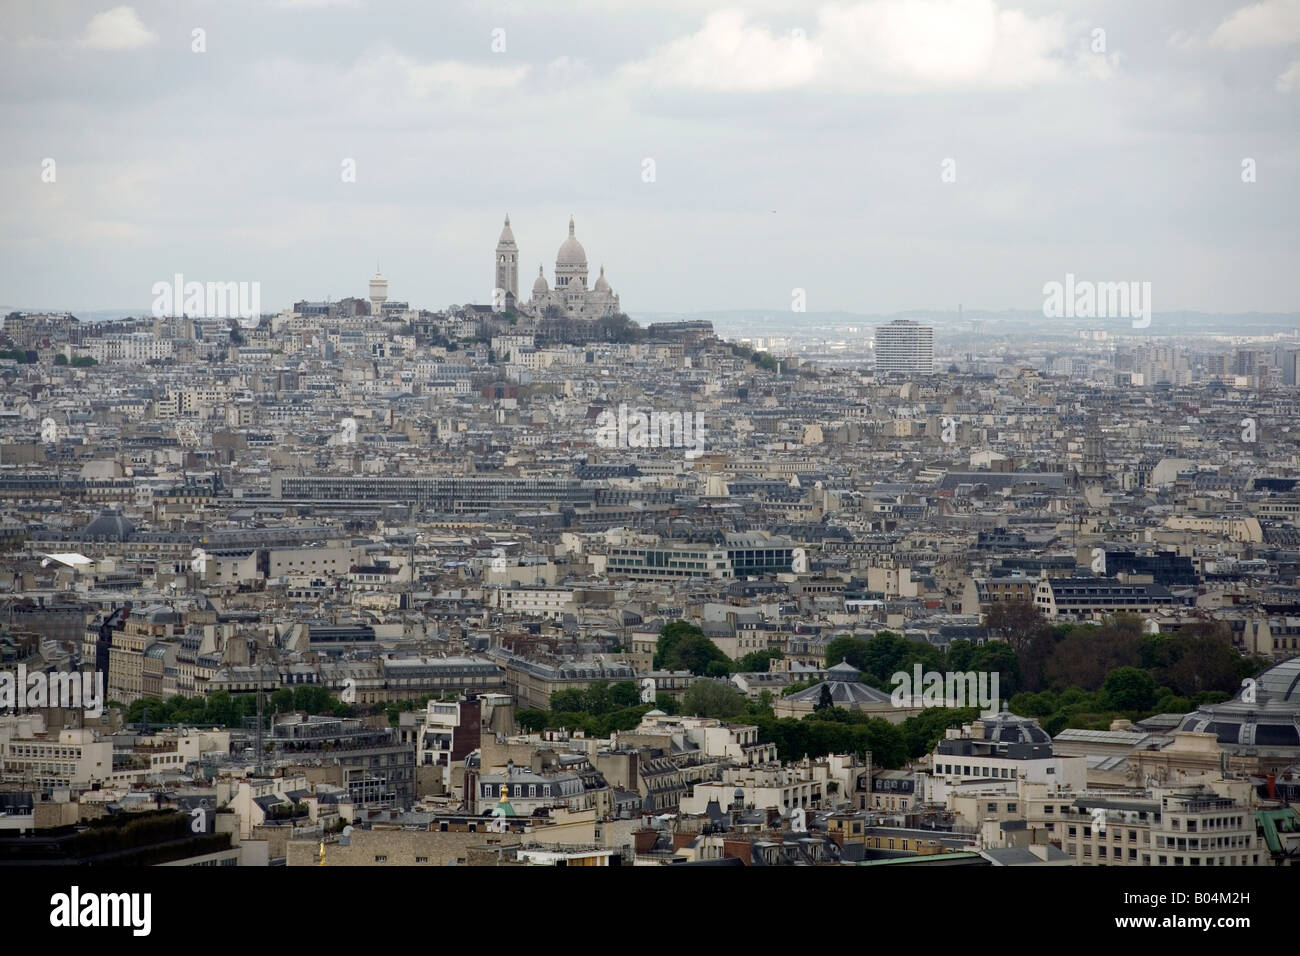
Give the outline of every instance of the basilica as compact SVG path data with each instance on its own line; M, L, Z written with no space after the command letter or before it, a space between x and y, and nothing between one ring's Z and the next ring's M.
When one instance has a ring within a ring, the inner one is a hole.
M530 297L527 301L519 299L519 252L507 215L496 249L494 279L494 302L499 302L506 309L540 318L552 305L558 308L570 319L596 320L621 312L619 296L611 290L602 268L594 284L588 289L588 263L584 248L576 238L573 217L569 223L569 234L559 248L556 260L553 289L548 286L540 264Z

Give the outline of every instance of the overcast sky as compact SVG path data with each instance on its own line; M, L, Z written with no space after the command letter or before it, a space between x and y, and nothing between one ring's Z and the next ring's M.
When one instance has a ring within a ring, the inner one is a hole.
M602 262L628 313L728 309L790 309L793 288L806 289L808 311L1040 308L1044 283L1065 278L1151 281L1154 310L1299 311L1300 1L1128 0L1052 3L1023 0L872 0L826 4L766 0L735 6L691 0L499 2L320 0L99 3L3 0L0 24L0 303L19 308L149 308L157 280L259 281L265 312L301 299L362 295L379 259L393 298L427 308L491 300L492 252L507 211L520 247L525 295L541 262L549 282L571 212L595 277ZM1243 182L1243 161L1253 160L1255 182ZM207 52L192 51L200 27ZM349 158L357 181L342 181Z

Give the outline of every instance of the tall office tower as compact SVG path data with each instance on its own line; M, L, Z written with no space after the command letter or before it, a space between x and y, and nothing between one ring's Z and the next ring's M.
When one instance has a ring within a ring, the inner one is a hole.
M382 318L382 307L388 296L388 280L379 272L377 263L377 273L370 279L369 288L369 295L372 311L372 316L376 318Z
M1240 348L1236 351L1235 368L1235 375L1254 376L1260 373L1262 366L1267 365L1267 354L1264 350Z
M922 326L912 320L901 319L875 329L875 366L877 374L933 374L933 328Z
M510 298L501 305L512 309L518 298L518 249L507 214L496 248L495 258L494 289L501 289L503 295Z
M1300 349L1287 349L1282 352L1281 360L1282 385L1295 386L1300 385Z

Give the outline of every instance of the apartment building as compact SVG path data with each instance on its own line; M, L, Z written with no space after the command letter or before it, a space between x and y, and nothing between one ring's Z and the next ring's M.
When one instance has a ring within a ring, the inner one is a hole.
M1254 866L1270 864L1269 854L1258 840L1254 811L1247 802L1247 782L1220 781L1151 789L1149 798L1134 799L1103 794L1083 794L1072 801L1063 821L1058 811L1057 832L1063 850L1080 865L1177 866Z
M112 743L98 739L96 733L89 729L63 729L54 737L47 735L42 715L0 715L0 780L6 783L26 784L41 789L75 786L89 787L108 779L114 768Z

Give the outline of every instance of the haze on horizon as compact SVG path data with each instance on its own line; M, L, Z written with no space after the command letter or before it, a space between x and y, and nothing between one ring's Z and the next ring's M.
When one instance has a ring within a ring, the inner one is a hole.
M808 313L886 314L914 309L1037 309L1044 284L1071 274L1099 281L1150 281L1156 311L1296 312L1300 197L1300 0L1049 3L1036 0L876 0L814 5L766 0L735 6L691 0L606 5L589 0L426 4L415 0L69 3L10 0L0 12L0 112L9 147L0 163L0 300L20 308L148 310L155 281L259 281L266 312L303 299L361 296L378 259L393 298L426 308L490 300L491 254L507 212L521 252L523 290L542 264L549 279L571 213L595 275L602 264L627 313L790 308L793 289L805 289ZM55 160L55 182L42 181L44 159ZM346 159L355 160L355 183L340 176Z

